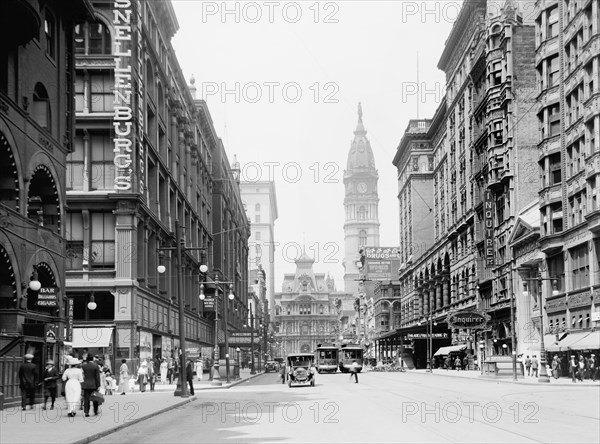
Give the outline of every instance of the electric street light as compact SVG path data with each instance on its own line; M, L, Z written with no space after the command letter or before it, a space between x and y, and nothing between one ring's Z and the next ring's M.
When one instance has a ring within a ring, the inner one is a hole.
M225 299L223 302L223 325L225 344L226 377L226 383L230 383L229 347L228 326L228 303ZM213 385L221 385L220 376L218 372L219 366L218 362L220 357L218 339L218 305L215 311L215 351L215 364L214 362L215 373L212 379L217 381L213 382ZM220 284L229 284L229 292L228 299L232 300L236 299L233 293L233 282L220 282L217 273L214 280L215 288L215 303L218 303L219 298ZM204 284L201 284L199 297L201 300L205 300L204 289ZM208 272L208 267L202 265L199 270L204 273Z
M186 380L185 332L185 319L183 273L182 255L183 251L198 250L207 250L203 247L187 247L183 246L184 241L181 235L181 226L179 220L175 220L175 239L176 245L173 247L159 247L158 251L175 251L175 267L177 275L176 284L176 290L179 306L179 326L180 348L180 372L174 396L189 397ZM166 271L166 267L162 263L157 267L157 271L161 274Z
M545 281L552 281L552 295L556 296L560 293L558 289L558 280L554 278L543 278L539 276L536 278L527 278L523 281L537 281L538 285L540 300L540 317L539 315L540 323L540 371L538 379L538 382L545 383L549 383L550 381L546 366L546 355L544 342L543 313L544 306L542 282ZM524 282L523 296L528 298L529 294L527 286L527 282Z

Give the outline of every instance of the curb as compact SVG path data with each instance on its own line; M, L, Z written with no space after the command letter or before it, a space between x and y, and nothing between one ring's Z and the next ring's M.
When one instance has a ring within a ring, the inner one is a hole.
M573 387L577 386L582 387L600 387L600 382L592 383L583 383L583 384L560 382L552 382L552 377L550 383L530 382L521 380L515 381L511 380L512 376L502 377L501 378L490 376L478 375L472 378L468 377L463 377L451 374L437 373L429 373L432 375L450 377L467 380L480 380L501 383L515 384L519 385L538 386L549 387L547 386L560 387ZM416 374L420 374L420 372L415 372Z
M197 398L194 396L184 400L155 412L149 413L139 418L132 420L128 422L105 430L101 432L96 433L83 439L72 442L71 444L87 444L108 435L118 431L129 426L133 425L151 418L156 415L161 414L174 409L191 402Z
M72 442L71 444L87 444L123 429L161 414L182 406L193 401L197 400L196 394L185 400L151 413L149 413L141 417L119 425L94 434L83 439ZM234 386L250 380L263 374L264 373L257 373L256 375L252 375L245 379L230 383L230 385L224 387L220 386L209 387L196 390L209 390L228 389Z

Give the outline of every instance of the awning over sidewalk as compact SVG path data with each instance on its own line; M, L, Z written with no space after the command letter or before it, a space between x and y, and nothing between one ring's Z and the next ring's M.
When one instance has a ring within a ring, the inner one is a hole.
M457 352L464 351L467 347L468 346L464 344L462 345L458 345L442 347L437 350L434 354L434 356L447 355L448 355L452 352Z
M111 338L114 328L112 327L89 327L85 328L74 328L73 333L72 348L89 348L108 347L110 343Z
M578 350L600 350L600 331L596 331L594 332L590 332L576 342L572 344L571 349Z
M570 333L563 339L560 342L556 343L556 335L545 335L544 340L544 347L547 352L555 352L571 350L585 349L587 347L581 347L576 344L587 336L588 336L589 332L577 332L575 333Z

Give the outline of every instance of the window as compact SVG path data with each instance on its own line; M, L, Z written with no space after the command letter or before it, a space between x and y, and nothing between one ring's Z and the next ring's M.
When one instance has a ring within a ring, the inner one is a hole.
M255 214L255 223L261 223L260 217L261 216L257 214L256 216Z
M110 32L107 26L100 22L89 23L89 22L75 24L74 30L75 50L76 54L93 55L108 55L112 54L112 45Z
M558 4L552 8L546 11L547 19L547 38L549 39L558 36Z
M365 207L364 206L360 206L358 210L358 219L361 220L365 220L367 217L367 211Z
M556 153L550 157L549 164L549 185L551 186L562 182L562 178L561 159L560 153Z
M83 221L81 213L68 213L66 219L66 224L65 235L67 243L66 256L66 270L81 270L83 266Z
M97 268L109 268L114 267L115 261L115 216L111 213L91 213L91 233L90 266ZM127 253L131 255L132 251ZM130 256L129 260L133 259Z
M366 246L367 242L367 234L365 230L361 230L359 233L359 246Z
M587 242L570 250L570 252L572 263L572 289L575 290L589 286L589 266L588 247Z
M558 103L549 107L548 108L548 118L549 132L549 136L554 136L560 134L560 107Z
M113 150L112 139L109 134L90 134L90 149L91 165L89 178L90 180L90 186L91 190L110 189L114 188L114 154Z
M552 233L559 233L563 231L563 218L562 203L556 203L551 206Z
M255 239L258 241L262 240L261 239L261 232L256 232L255 235Z
M89 89L91 102L90 107L91 112L113 112L114 92L114 82L111 72L101 72L99 73L90 74L90 85Z
M261 203L256 203L255 206L255 212L260 212L261 207L260 204Z
M547 60L548 78L547 87L550 88L558 84L559 80L559 56L555 54L555 56Z
M50 130L51 126L51 118L50 103L49 99L48 94L45 88L41 83L37 83L35 87L33 97L33 101L32 118L43 128Z
M84 142L82 134L78 133L75 138L73 151L67 155L67 175L66 184L68 190L83 190L84 172Z
M563 258L563 252L559 253L559 254L549 257L547 261L548 263L548 274L551 279L556 279L557 283L558 291L563 292L564 290L565 262ZM548 284L548 288L552 288L550 287L551 281L543 281L544 285Z
M56 23L54 18L52 14L47 10L45 12L44 27L46 50L46 54L54 59L56 50Z

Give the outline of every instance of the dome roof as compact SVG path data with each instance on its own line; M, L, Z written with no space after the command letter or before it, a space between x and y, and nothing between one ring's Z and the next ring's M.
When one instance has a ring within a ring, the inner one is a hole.
M362 120L362 107L359 101L358 108L358 121L356 129L354 132L354 139L352 142L347 161L347 170L366 169L375 169L375 163L373 153L369 141L366 136L367 131L365 129Z

